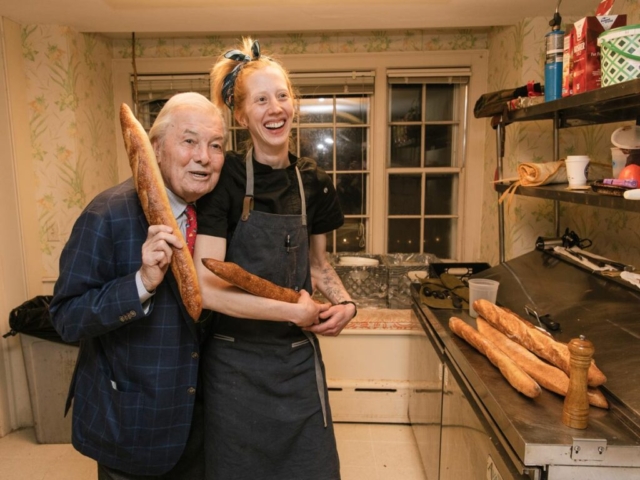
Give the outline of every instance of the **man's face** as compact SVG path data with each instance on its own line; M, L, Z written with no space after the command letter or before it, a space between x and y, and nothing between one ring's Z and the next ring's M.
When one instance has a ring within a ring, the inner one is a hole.
M166 131L163 139L154 143L154 149L165 185L175 194L190 204L213 189L217 183L224 160L223 142L224 138L224 131L222 121L220 117L200 108L190 106L188 107L178 107L173 113L171 122Z

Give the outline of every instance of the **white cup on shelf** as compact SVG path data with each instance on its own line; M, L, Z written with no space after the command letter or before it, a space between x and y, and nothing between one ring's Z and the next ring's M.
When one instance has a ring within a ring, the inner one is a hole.
M620 172L626 165L628 154L624 152L621 148L615 147L611 148L613 178L618 178Z
M569 188L578 188L585 187L587 184L589 164L590 160L588 155L568 155L565 161Z

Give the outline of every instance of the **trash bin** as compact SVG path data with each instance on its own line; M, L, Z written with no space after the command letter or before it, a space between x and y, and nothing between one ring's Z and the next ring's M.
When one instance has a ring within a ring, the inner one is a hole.
M71 443L71 412L65 418L64 411L69 387L74 370L79 348L77 344L65 343L54 329L49 316L49 304L52 296L39 296L25 302L10 312L9 324L11 329L4 337L20 333L21 342L34 420L34 428L37 441L42 444Z

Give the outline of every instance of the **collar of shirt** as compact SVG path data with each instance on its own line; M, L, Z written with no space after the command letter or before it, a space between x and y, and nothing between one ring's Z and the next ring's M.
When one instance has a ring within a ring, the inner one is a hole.
M187 203L168 189L166 189L169 201L170 206L173 214L176 219L182 234L185 235L186 231L186 218L185 211Z

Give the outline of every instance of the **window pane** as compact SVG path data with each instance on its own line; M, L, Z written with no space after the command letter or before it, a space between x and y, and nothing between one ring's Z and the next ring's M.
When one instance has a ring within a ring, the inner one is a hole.
M391 122L410 121L421 121L421 109L422 85L393 85L391 89Z
M454 257L455 231L457 224L457 219L425 219L425 224L424 253L431 253L435 255L439 258L446 259Z
M363 174L337 174L336 188L341 207L345 215L364 215L366 206L366 176Z
M326 251L330 253L333 253L334 249L334 236L335 232L330 232L326 234L326 243L327 243L326 247Z
M421 198L421 175L389 175L389 196L388 215L417 215L421 214L420 208Z
M449 121L453 120L453 111L454 85L444 85L432 84L426 86L426 121Z
M367 167L366 157L368 148L367 139L368 129L362 128L336 128L336 156L337 170L365 170Z
M366 250L365 237L365 226L360 219L346 219L344 225L337 230L336 235L337 240L336 251L339 252L363 252Z
M359 125L368 123L368 116L370 104L369 96L361 97L344 97L340 96L336 98L336 123L345 123Z
M315 160L320 167L326 171L333 171L333 129L301 129L299 133L300 137L300 156L309 157Z
M389 219L388 224L388 253L420 253L420 219Z
M452 154L453 128L451 125L425 125L425 162L427 167L446 166L452 166L453 162Z
M426 215L456 215L457 213L453 199L457 198L457 176L446 174L440 175L427 175L426 179L425 212Z
M247 129L237 129L231 131L233 138L233 149L237 151L241 151L246 149L250 140L250 136Z
M421 127L418 125L414 126L390 126L391 136L390 161L389 167L420 167L420 163Z
M300 110L299 115L301 124L314 123L333 123L333 100L331 96L329 97L307 97L300 99Z

